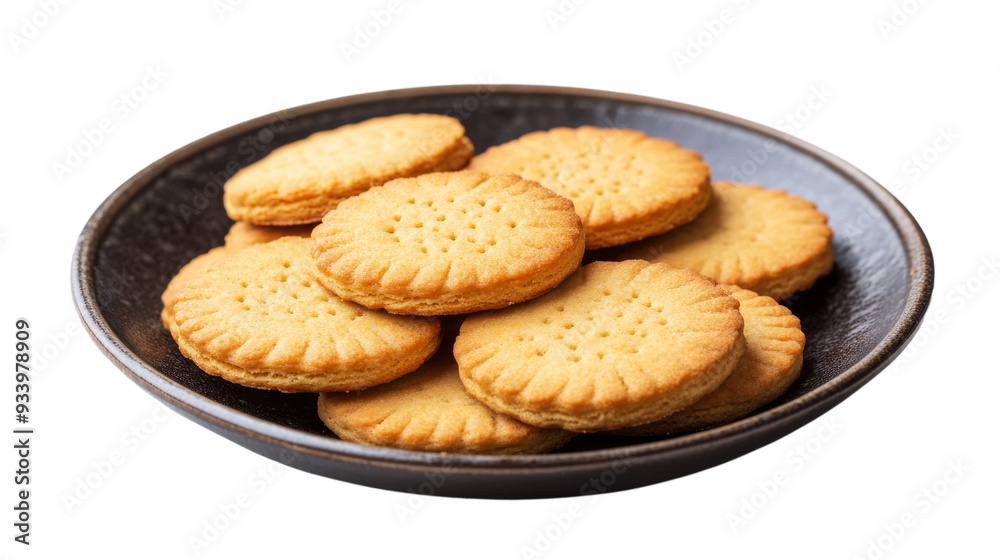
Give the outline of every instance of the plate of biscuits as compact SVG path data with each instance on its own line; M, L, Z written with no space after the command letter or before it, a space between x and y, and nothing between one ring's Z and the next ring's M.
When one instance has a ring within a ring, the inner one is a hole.
M131 380L181 414L257 453L310 473L384 489L455 497L542 498L619 491L670 480L727 462L786 435L830 410L886 367L912 338L929 304L934 274L930 248L917 222L889 192L848 163L785 133L707 109L622 93L543 86L484 85L420 88L364 94L297 107L238 124L182 147L134 175L99 207L81 233L74 257L72 282L77 308L96 344Z

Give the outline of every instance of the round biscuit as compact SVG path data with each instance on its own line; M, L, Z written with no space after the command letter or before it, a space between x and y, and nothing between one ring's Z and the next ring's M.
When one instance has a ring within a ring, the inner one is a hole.
M778 190L726 182L716 182L714 187L713 201L705 211L691 223L662 235L650 238L624 248L617 254L620 259L643 259L692 269L721 283L736 285L780 301L794 293L811 287L817 279L829 273L833 268L832 230L828 227L826 216L811 202Z
M423 315L451 315L498 308L535 297L555 287L578 267L584 252L584 233L571 202L534 182L511 175L490 176L476 171L425 174L414 178L397 179L344 202L327 216L313 231L313 255L318 267L320 280L342 298L392 313Z
M171 331L182 353L207 372L246 386L292 392L344 391L361 389L390 381L417 368L433 354L440 341L440 321L430 318L394 316L343 301L320 284L309 252L311 240L288 237L245 249L223 261L182 290L174 303L174 321Z
M647 423L688 406L717 388L732 371L745 348L738 302L708 279L689 270L635 260L617 263L597 262L584 266L556 289L539 298L511 308L472 315L462 325L454 349L462 380L469 393L491 408L533 425L586 432L610 430Z
M697 153L687 150L668 140L651 137L637 130L585 126L576 129L564 127L530 133L510 142L490 148L470 161L469 169L493 173L513 173L537 182L572 200L584 224L588 249L615 246L665 232L693 219L703 210L710 200L709 168Z
M279 147L260 160L242 169L225 183L223 203L230 218L260 225L282 226L318 222L328 212L345 199L395 178L418 175L426 172L453 170L464 166L473 152L472 144L464 135L464 127L455 118L434 114L400 114L384 117L379 117L314 134L305 139Z

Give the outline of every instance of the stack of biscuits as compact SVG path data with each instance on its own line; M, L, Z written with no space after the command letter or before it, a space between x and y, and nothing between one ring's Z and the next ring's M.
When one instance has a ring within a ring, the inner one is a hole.
M489 454L545 453L585 431L644 436L683 433L729 423L778 398L800 373L805 339L798 319L778 301L807 288L833 268L832 235L825 216L810 202L774 189L710 180L710 170L697 152L635 130L583 127L533 132L476 155L460 121L438 114L399 114L347 125L281 147L235 174L225 185L224 207L235 222L223 244L184 266L164 290L162 319L183 354L207 373L254 388L319 393L319 418L341 439L364 444L434 452Z

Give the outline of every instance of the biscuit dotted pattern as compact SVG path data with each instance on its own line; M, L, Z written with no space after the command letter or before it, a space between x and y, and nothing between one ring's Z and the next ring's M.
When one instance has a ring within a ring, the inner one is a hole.
M703 213L691 223L664 234L641 241L621 253L621 259L644 259L653 262L667 262L676 266L693 269L724 284L733 284L780 300L794 292L810 287L817 278L829 272L833 262L831 246L832 233L825 215L817 210L813 203L780 191L726 182L717 182L713 201Z
M212 358L249 371L261 370L294 374L318 375L347 370L365 370L388 364L409 353L424 353L425 359L436 345L440 327L436 320L391 315L342 300L316 280L309 252L310 240L290 237L246 249L189 285L178 298L174 308L179 333L189 343Z
M636 261L624 263L594 263L583 268L547 295L517 307L470 316L464 323L455 348L464 384L479 398L486 394L491 407L498 402L533 410L556 410L571 414L631 406L655 400L672 392L683 392L683 386L720 360L725 361L741 342L742 321L736 300L693 272Z
M430 174L394 181L345 202L313 231L314 255L320 270L338 284L397 297L431 297L450 293L468 296L470 291L503 290L506 284L525 284L555 267L568 268L551 286L569 274L582 257L582 227L570 201L535 183L513 176L494 176L470 172ZM340 293L352 300L351 294Z
M660 221L660 232L690 220L704 207L710 170L697 153L683 149L673 142L648 136L635 130L582 127L578 129L560 128L528 134L516 140L491 148L471 161L468 169L497 173L514 173L543 185L572 200L590 238L597 240L604 236L635 227L638 221ZM588 238L588 248L596 248L592 242Z

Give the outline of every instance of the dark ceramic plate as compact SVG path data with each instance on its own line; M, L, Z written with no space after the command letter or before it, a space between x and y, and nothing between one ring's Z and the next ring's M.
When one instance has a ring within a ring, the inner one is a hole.
M311 473L380 488L461 497L538 498L630 489L679 477L726 462L778 439L828 411L866 383L900 353L917 328L930 300L933 272L930 249L922 232L906 209L882 187L854 167L806 143L766 127L712 111L655 99L600 91L531 86L450 86L373 93L321 102L254 119L203 138L164 157L128 180L99 207L82 232L73 259L72 280L75 302L89 332L111 361L138 385L188 418L258 453ZM173 274L190 259L221 243L230 223L222 207L221 184L233 173L278 146L350 122L401 112L441 112L461 118L478 151L534 130L585 125L630 127L672 139L703 154L715 177L761 183L809 198L828 214L835 233L836 268L831 275L787 303L801 319L808 340L802 376L780 400L741 421L698 433L667 438L639 438L581 435L555 454L507 457L432 454L362 446L337 439L317 418L315 394L290 395L245 388L205 374L182 356L160 323L160 293Z

